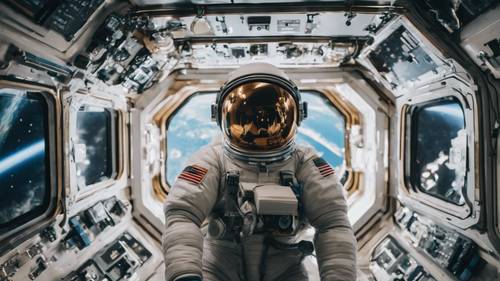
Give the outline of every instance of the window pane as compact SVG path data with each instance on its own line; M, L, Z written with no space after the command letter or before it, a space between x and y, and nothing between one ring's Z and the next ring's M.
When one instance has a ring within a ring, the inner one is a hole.
M116 146L113 141L116 136L114 130L116 122L116 114L114 110L110 110L98 107L85 106L80 108L77 114L77 135L76 146L83 150L85 156L81 161L77 161L77 174L79 183L84 183L85 186L97 183L113 177L116 170L115 165Z
M215 93L206 93L193 96L173 114L167 125L167 153L166 174L168 183L173 183L176 177L189 157L203 146L209 144L220 131L216 123L211 121L210 112L210 104L215 103ZM345 120L343 116L330 102L318 93L310 92L303 92L302 96L303 100L308 102L309 116L300 126L297 137L297 143L313 146L323 158L343 173L344 169L344 148Z
M197 151L203 146L209 144L220 131L216 123L211 121L211 112L210 105L215 102L215 93L207 93L205 94L197 94L192 97L174 113L167 125L167 157L166 174L168 183L173 183L183 167L184 163Z
M464 129L465 125L464 112L458 100L454 98L446 98L434 103L415 107L412 117L412 132L414 135L411 140L412 144L412 159L410 164L412 184L416 185L419 190L444 200L461 206L465 202L462 191L465 184L466 162L466 135Z
M46 152L47 133L48 127L47 105L42 95L13 89L0 89L0 227L4 227L11 223L10 227L18 226L27 221L43 214L48 206L50 194L48 171L49 156Z
M301 93L302 99L308 103L308 117L304 120L299 128L297 138L297 143L299 144L312 146L318 153L322 157L339 172L339 176L343 174L345 170L344 154L345 142L345 118L333 105L330 101L319 93L308 92Z

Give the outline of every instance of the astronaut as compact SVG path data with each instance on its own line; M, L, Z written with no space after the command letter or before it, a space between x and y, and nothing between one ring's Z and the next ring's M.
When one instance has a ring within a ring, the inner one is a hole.
M165 229L163 237L163 246L167 281L299 281L309 280L303 261L306 256L313 254L317 257L321 281L351 281L356 279L356 241L347 216L347 208L342 187L333 169L310 148L296 145L294 141L298 126L307 115L307 104L301 100L298 88L282 71L269 64L256 63L243 66L232 74L227 82L221 89L212 108L212 117L221 128L223 137L198 151L188 162L186 167L177 178L171 189L165 204ZM315 230L313 242L301 239L303 233L312 226Z

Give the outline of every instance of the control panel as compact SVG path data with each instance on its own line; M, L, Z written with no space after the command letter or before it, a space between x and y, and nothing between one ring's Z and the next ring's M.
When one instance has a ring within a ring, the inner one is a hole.
M116 225L120 222L121 217L125 215L127 211L127 206L122 201L118 200L114 197L103 201L96 202L96 204L86 210L85 210L70 218L69 221L70 230L63 240L63 246L67 249L78 248L80 250L90 245L97 235L108 227Z
M165 48L164 38L160 34L156 34L151 39L146 35L137 30L138 22L134 21L127 17L115 14L111 14L97 31L87 49L76 57L73 64L82 71L110 86L120 85L128 90L140 93L152 86L153 83L163 68L167 65L166 69L170 60L168 53L175 49Z
M23 267L26 268L26 273L25 273L30 280L34 280L41 274L46 270L50 263L51 263L57 260L53 258L50 259L44 252L46 245L45 243L50 243L50 241L45 241L41 240L29 246L23 251L16 253L7 260L2 264L0 264L0 281L11 281Z
M89 281L146 280L148 275L155 271L163 259L159 245L140 229L132 220L130 203L116 196L96 202L89 207L68 218L66 224L54 223L29 240L17 247L11 252L2 254L0 262L0 281L31 280L49 281L54 280Z
M6 3L11 7L24 15L35 23L46 27L58 33L64 37L66 41L71 41L75 35L83 26L97 9L104 3L104 0L59 0L55 1L47 0L24 0L20 1L14 0L7 0Z
M419 39L402 25L391 34L383 41L368 55L368 59L378 72L390 83L392 87L396 87L401 84L414 80L428 72L436 71L437 64L425 49Z
M65 0L60 3L55 10L47 19L45 25L49 28L59 33L68 41L72 40L77 31L83 26L95 11L105 0Z
M375 248L370 259L370 268L376 280L381 281L437 281L434 277L424 269L425 268L414 259L393 237L389 235L382 240Z
M480 257L477 245L468 238L454 231L437 224L426 218L412 211L408 207L403 207L396 212L394 216L396 221L413 245L439 266L461 281L466 281L471 279L484 265L484 260Z
M285 67L292 67L311 65L326 67L334 67L350 60L354 54L356 47L355 43L309 42L285 42L266 42L244 43L225 43L193 44L190 46L191 50L191 55L183 54L183 63L189 63L196 67L234 66L255 62L266 62L275 64Z
M22 48L18 50L19 55L15 57L20 63L46 72L65 84L72 83L71 89L94 88L100 91L119 92L127 94L140 94L174 70L180 68L202 68L233 67L254 62L267 62L283 67L337 67L345 63L353 63L361 49L372 40L372 36L394 16L392 13L346 15L340 12L282 13L241 15L237 14L203 15L181 17L169 16L146 17L140 14L114 12L103 18L103 23L92 27L93 37L85 37L86 42L78 42L82 47L64 62L53 63L52 59L30 53ZM67 40L73 40L77 32L100 7L105 5L103 0L87 0L83 1L61 0L52 6L52 1L31 1L8 1L12 9L25 11L31 9L32 21L39 22L54 31L61 34ZM61 51L73 43L61 44ZM50 6L50 12L40 12Z
M63 279L65 281L96 281L105 280L114 281L123 280L125 277L130 278L135 274L137 268L143 265L153 254L147 249L129 233L125 232L115 241L97 253L94 257L83 264L80 268Z

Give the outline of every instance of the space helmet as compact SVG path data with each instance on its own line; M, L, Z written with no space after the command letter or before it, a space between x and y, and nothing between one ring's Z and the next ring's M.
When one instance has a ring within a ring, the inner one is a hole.
M293 151L297 129L301 122L307 115L307 103L301 101L300 93L297 87L287 76L284 72L270 64L264 63L253 63L241 67L230 75L226 83L222 86L212 107L212 119L216 121L222 131L224 138L224 149L231 157L251 163L267 163L285 160L290 157Z

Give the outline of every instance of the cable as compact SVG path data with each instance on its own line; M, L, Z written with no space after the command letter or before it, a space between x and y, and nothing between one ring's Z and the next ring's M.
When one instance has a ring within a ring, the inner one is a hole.
M486 81L493 89L495 93L495 100L496 102L494 103L491 95L489 91L488 92L488 98L490 103L491 108L493 111L495 115L496 120L497 122L500 118L500 117L498 114L498 109L497 109L499 97L498 96L498 92L496 87L490 79L490 75L486 75Z
M493 82L494 81L490 81L490 74L486 74L486 81L489 86L493 88L494 93L495 97L495 102L493 102L492 94L488 88L487 90L488 100L490 104L490 107L493 112L494 116L494 121L493 128L491 128L491 149L494 155L496 155L497 151L496 141L497 141L500 129L500 118L498 108L499 97L498 96L498 91L496 87Z
M495 105L498 106L499 100L500 98L498 96L498 91L495 85L494 85L492 80L489 79L492 79L493 75L487 75L487 79L486 79L488 84L492 87L495 93L496 102Z
M240 267L240 278L242 281L246 281L247 275L246 261L245 252L245 248L243 244L243 241L238 241L240 242L236 242L240 245Z
M266 273L267 267L266 265L268 252L269 248L269 242L271 238L268 233L268 235L266 235L263 241L263 248L264 246L260 260L259 266L260 276L260 281L263 281Z

